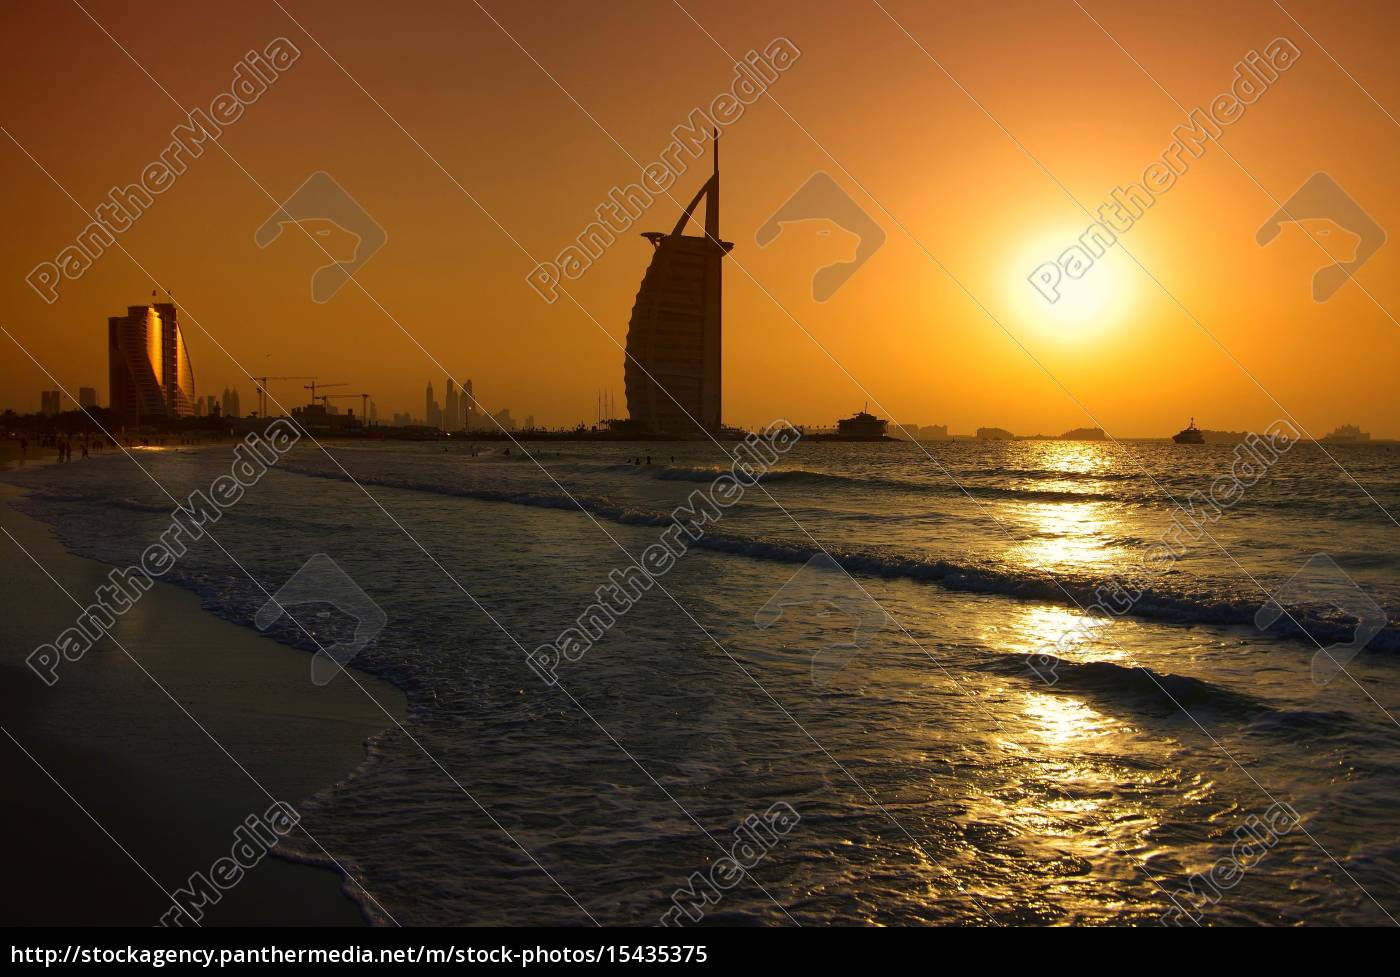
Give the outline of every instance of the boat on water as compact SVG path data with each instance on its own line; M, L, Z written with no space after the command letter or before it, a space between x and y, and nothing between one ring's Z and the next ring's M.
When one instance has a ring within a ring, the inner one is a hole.
M1173 441L1178 444L1205 444L1203 433L1196 425L1192 416L1188 427L1179 432L1172 437Z
M1323 441L1331 442L1358 443L1368 442L1372 439L1369 433L1362 430L1356 425L1345 424L1339 427L1329 434L1324 436Z
M850 438L883 438L886 434L888 422L869 413L865 409L848 418L838 420L838 434L843 437Z
M887 433L888 421L871 414L866 410L862 410L850 417L838 420L835 432L825 431L803 432L807 440L820 441L894 441Z

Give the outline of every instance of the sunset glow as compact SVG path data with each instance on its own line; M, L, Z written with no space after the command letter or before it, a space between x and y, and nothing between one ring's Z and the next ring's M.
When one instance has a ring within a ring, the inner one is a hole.
M786 36L801 55L725 133L726 236L734 242L726 290L726 423L757 424L781 411L804 423L829 423L873 397L896 420L1054 432L1096 423L1121 436L1166 436L1194 413L1223 431L1266 425L1284 404L1315 435L1350 421L1378 435L1400 435L1395 402L1372 380L1400 368L1393 308L1400 303L1395 247L1383 246L1329 302L1313 302L1309 279L1329 259L1301 229L1288 228L1265 248L1253 242L1260 224L1314 172L1326 171L1383 226L1400 220L1400 199L1384 163L1400 144L1400 130L1278 6L1177 5L1168 20L1118 7L1013 3L980 10L913 4L706 4L688 12L672 5L610 3L608 38L583 51L565 43L593 13L539 2L491 11L499 26L472 4L422 3L412 33L391 28L381 8L309 1L283 12L269 3L224 31L207 9L94 2L89 9L120 43L163 52L137 66L72 4L10 3L1 16L14 47L0 114L9 137L0 160L15 226L30 229L0 242L7 309L68 386L102 382L102 361L80 338L95 335L112 306L169 287L198 323L188 330L202 385L247 384L247 373L332 374L374 394L382 412L413 407L437 362L473 379L489 405L564 426L592 416L599 389L622 390L622 342L648 230L668 230L707 162L683 154L688 171L551 306L525 282L533 263L565 248L594 217L593 209L663 151L675 127L734 85L733 58ZM23 277L77 236L90 209L113 187L135 181L182 117L161 86L183 104L209 106L244 53L283 35L302 53L226 133L188 168L120 243L47 306ZM1078 240L1094 210L1160 156L1189 111L1230 90L1239 62L1284 36L1301 55L1120 238L1122 242L1050 306L1025 282L1031 271ZM252 234L273 207L314 170L327 170L388 231L388 243L332 303L308 306L304 278L319 249L296 230L260 251ZM885 245L827 302L811 298L812 266L855 252L848 231L793 231L760 248L754 232L812 172L825 170L886 232ZM1289 11L1384 104L1397 103L1385 43L1397 13L1382 3L1356 13L1304 2ZM25 409L45 379L24 356L0 360L1 405ZM68 41L57 49L35 42L57 31ZM786 368L772 376L766 362L780 350ZM353 354L377 349L372 370ZM1025 344L1019 352L993 318Z

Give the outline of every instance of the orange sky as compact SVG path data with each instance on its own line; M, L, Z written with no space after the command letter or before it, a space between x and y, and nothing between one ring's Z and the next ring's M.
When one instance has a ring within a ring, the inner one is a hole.
M735 57L785 35L803 54L763 98L725 133L722 236L736 243L725 274L725 419L732 423L828 423L869 401L900 421L1049 433L1100 423L1119 436L1172 434L1192 415L1206 428L1261 429L1286 409L1316 436L1351 421L1381 436L1400 436L1400 404L1390 386L1400 369L1400 241L1391 240L1327 303L1312 300L1311 277L1325 257L1296 225L1262 248L1255 230L1314 172L1325 171L1382 226L1400 235L1400 195L1395 186L1400 88L1394 57L1400 14L1394 4L1283 3L1380 104L1380 108L1274 3L1135 5L1085 0L1085 7L1188 110L1230 88L1238 59L1284 35L1302 55L1121 239L1166 292L1117 247L1079 282L1086 316L1047 308L1024 278L1078 236L1089 221L1045 170L1091 210L1163 153L1183 113L1071 0L974 4L883 0L885 7L1046 169L1030 158L872 2L683 2ZM428 354L474 385L486 406L556 425L592 418L596 389L609 385L623 405L621 341L650 246L634 232L669 229L709 166L702 160L588 271L570 290L577 300L545 305L524 281L533 263L423 152L429 153L536 258L553 257L581 231L612 187L638 179L638 166L472 2L282 0L287 9L422 146L421 151L272 0L230 6L83 0L83 4L186 108L211 104L244 54L284 34L303 54L222 138L241 168L211 146L118 241L199 321L184 323L201 395L235 382L252 405L247 373L312 374L372 393L382 412L422 409L424 383L444 384ZM11 0L0 14L7 50L0 93L0 124L87 209L158 157L183 113L69 0ZM733 63L673 2L482 2L511 34L641 164L655 159L688 114L730 86ZM106 399L105 318L147 298L155 283L115 247L45 305L24 277L75 239L88 220L11 140L0 136L0 179L12 232L0 240L0 322L65 386L94 385ZM327 170L388 231L386 246L326 304L310 301L309 278L325 257L294 227L262 250L253 235L279 202L316 170ZM754 232L815 170L826 170L886 230L886 244L826 303L811 298L811 272L850 253L848 237L797 224L762 249ZM0 406L33 411L48 380L21 351L0 336ZM936 258L1002 323L999 327L932 259ZM286 383L272 391L289 406L305 394Z

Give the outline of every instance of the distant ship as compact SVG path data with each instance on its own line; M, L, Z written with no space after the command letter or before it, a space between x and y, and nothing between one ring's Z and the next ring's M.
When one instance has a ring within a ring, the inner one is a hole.
M851 417L839 420L837 425L839 437L847 438L864 438L881 439L886 436L888 422L862 410Z
M1322 439L1326 442L1368 442L1371 438L1370 433L1362 431L1357 425L1342 425Z
M1173 441L1178 444L1205 444L1204 437L1200 429L1194 424L1194 416L1187 427L1172 437Z
M887 435L887 421L862 410L851 417L838 420L835 432L829 429L809 431L804 429L803 434L808 441L834 441L883 442L897 440Z

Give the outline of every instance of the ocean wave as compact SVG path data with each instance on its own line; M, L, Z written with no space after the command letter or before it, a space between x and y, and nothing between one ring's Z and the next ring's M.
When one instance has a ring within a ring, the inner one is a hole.
M1096 591L1110 581L1081 572L1053 574L1022 566L953 557L935 557L897 552L886 548L863 550L828 547L826 551L849 573L881 578L904 579L932 583L951 591L978 593L1042 601L1084 609L1098 602ZM443 485L438 482L375 475L355 478L360 483L454 497L565 510L583 510L593 516L624 525L663 526L672 523L670 514L594 496L557 494L548 492ZM1252 627L1263 600L1260 595L1212 589L1209 582L1196 582L1193 589L1173 589L1166 583L1143 591L1127 612L1128 616L1171 623ZM823 551L812 543L711 531L688 545L706 550L751 558L802 564ZM1275 635L1307 642L1346 643L1352 639L1352 623L1325 608L1290 608L1292 619L1286 616L1270 630ZM1371 651L1400 652L1400 622L1391 622L1367 645ZM285 463L284 472L346 482L344 473Z
M1181 708L1190 711L1206 710L1248 718L1273 712L1272 707L1257 698L1198 677L1161 672L1145 666L1135 666L1100 660L1078 662L1061 658L1052 666L1044 666L1039 676L1031 671L1021 656L1005 656L990 663L991 670L1020 675L1039 683L1054 677L1052 688L1130 705L1172 711Z
M760 473L758 483L863 492L879 491L919 496L966 497L976 500L1027 502L1109 503L1160 508L1175 513L1181 507L1210 509L1212 504L1193 497L1197 493L1209 496L1212 476L1113 471L1077 472L1048 469L992 467L973 471L928 469L916 477L875 474L847 474L807 468L778 468ZM549 466L555 476L607 477L616 476L671 482L709 483L732 470L726 466L644 465L579 461ZM1330 517L1351 521L1371 519L1373 513L1364 507L1337 510L1334 490L1329 485L1281 496L1273 485L1252 488L1245 504L1232 508L1237 518L1267 511L1324 511Z
M1204 714L1227 716L1244 724L1252 734L1294 741L1306 740L1312 742L1361 734L1373 744L1378 736L1394 741L1396 737L1345 711L1287 708L1226 685L1200 677L1162 671L1143 665L1130 665L1104 660L1075 661L1064 657L1031 670L1024 656L999 654L984 666L986 670L1023 678L1034 683L1052 682L1047 688L1072 693L1141 712L1169 715L1182 711L1192 717Z
M619 523L629 525L663 525L671 521L668 514L593 496L512 489L493 489L471 486L451 486L436 482L381 475L348 477L343 473L283 462L278 469L290 474L392 488L460 498L566 510L580 510Z
M1136 481L1149 478L1142 471L1082 471L1036 468L994 467L977 469L977 475L996 478L1018 478L1075 481Z
M1107 581L1084 574L1052 574L1009 565L917 556L887 551L856 551L828 548L835 561L853 575L914 580L936 584L947 590L1029 599L1087 609L1098 601L1096 591ZM1164 587L1145 590L1128 612L1128 616L1181 624L1211 624L1252 628L1262 601L1254 596L1215 592L1203 585L1197 592L1171 591ZM821 552L817 547L780 541L711 533L691 544L700 548L754 558L804 563ZM1353 622L1324 608L1289 608L1297 625L1286 616L1270 633L1306 642L1345 643L1352 638ZM1366 646L1373 651L1400 652L1400 623L1393 621Z
M171 512L174 507L173 503L149 502L124 496L120 497L46 488L28 489L26 500L26 505L75 505L109 507L144 513L162 514Z
M168 501L161 503L147 502L127 497L111 500L109 504L131 511L155 514L169 514L174 510L175 504Z
M97 501L95 497L87 494L44 488L27 488L27 499L33 502L74 503L84 503Z
M868 475L850 475L800 468L780 468L762 472L757 479L747 480L749 484L786 484L836 488L879 489L903 493L924 494L931 493L1041 501L1132 501L1129 497L1110 493L1009 486L991 486L956 475L952 478L939 471L927 477L915 479ZM576 473L638 475L664 481L708 483L731 471L728 467L648 466L623 465L571 466Z

